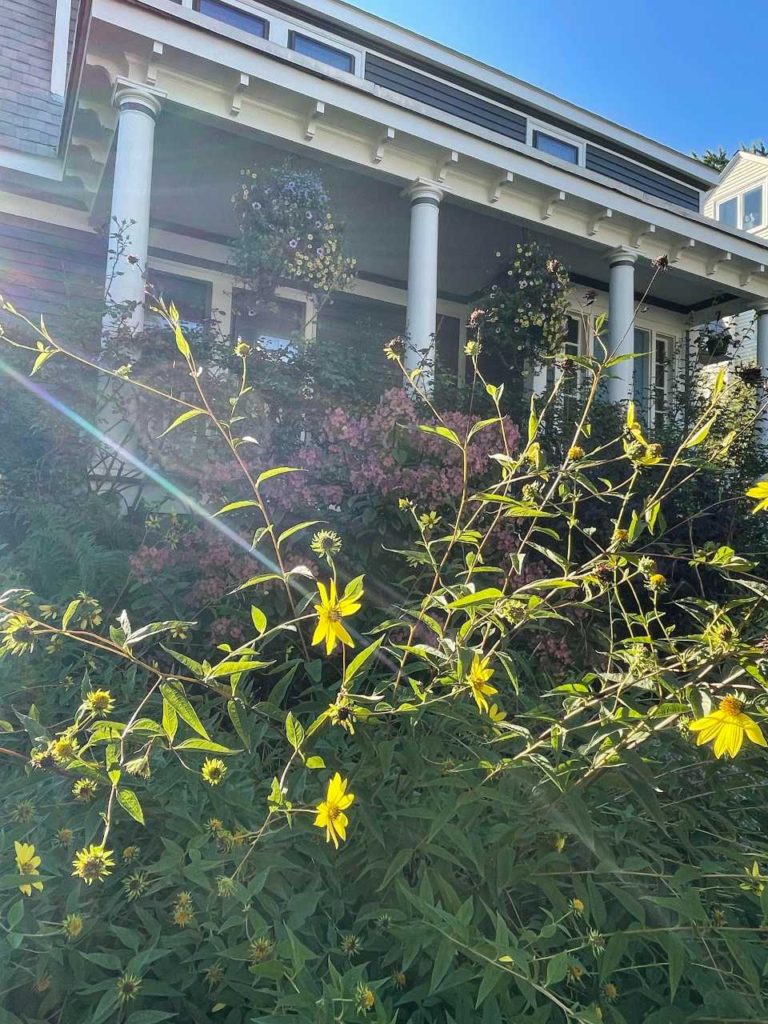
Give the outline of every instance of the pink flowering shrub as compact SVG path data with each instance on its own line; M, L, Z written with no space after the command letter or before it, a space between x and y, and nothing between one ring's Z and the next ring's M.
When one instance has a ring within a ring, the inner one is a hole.
M419 429L419 424L430 425L434 422L424 415L404 388L394 388L384 393L371 414L354 416L340 408L326 414L313 432L313 436L293 457L293 464L306 471L287 478L275 492L275 502L287 508L295 508L297 503L315 509L340 506L346 498L367 495L395 506L399 498L409 498L422 508L440 509L458 500L462 485L461 450L446 443L444 439ZM476 486L492 467L492 456L497 453L515 449L520 437L518 428L507 419L503 421L504 439L497 425L475 433L469 444L468 459L469 480ZM444 424L463 441L480 417L460 412L443 413Z

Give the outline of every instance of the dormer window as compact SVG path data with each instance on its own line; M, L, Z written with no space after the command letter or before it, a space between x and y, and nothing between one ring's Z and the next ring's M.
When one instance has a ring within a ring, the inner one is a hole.
M576 137L552 128L550 126L529 121L528 130L528 144L532 147L565 162L576 165L584 165L584 143Z
M717 220L726 226L733 228L740 228L746 231L754 230L760 227L765 223L764 206L764 189L762 185L751 189L740 195L732 197L717 204Z
M234 6L221 0L195 0L194 9L201 13L240 30L262 38L268 38L268 22L263 18Z
M305 35L291 30L289 34L289 48L296 52L351 74L355 74L355 59L354 54L331 45L319 39Z

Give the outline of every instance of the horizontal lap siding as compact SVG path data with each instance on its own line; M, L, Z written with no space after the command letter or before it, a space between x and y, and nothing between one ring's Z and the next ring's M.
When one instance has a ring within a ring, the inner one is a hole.
M591 145L586 146L586 168L674 204L698 212L700 203L700 194L697 190L676 182L657 173L607 151Z
M366 57L365 77L368 81L474 123L480 126L521 142L526 141L526 119L522 116L412 70L369 53Z
M106 259L104 242L93 234L5 215L0 218L0 294L34 322L42 314L50 331L66 333L76 325L79 331L87 322L93 328L99 323Z

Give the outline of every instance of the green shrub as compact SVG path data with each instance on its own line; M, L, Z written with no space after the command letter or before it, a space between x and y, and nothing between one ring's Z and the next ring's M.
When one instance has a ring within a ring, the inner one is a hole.
M292 465L264 465L247 409L250 352L240 351L240 374L227 402L211 404L189 343L172 308L164 312L192 394L121 373L123 387L149 387L167 409L165 427L201 454L200 479L227 459L240 476L220 506L203 510L193 497L176 496L243 553L246 564L229 600L248 603L245 635L216 643L191 620L152 612L170 606L163 569L139 591L131 584L114 608L76 592L54 609L29 590L11 589L2 596L4 803L2 898L3 1020L146 1024L172 1019L229 1024L408 1020L418 1024L505 1020L661 1023L763 1018L766 816L758 792L765 768L760 721L766 706L765 584L732 545L691 545L675 510L674 495L738 443L740 430L712 443L732 391L721 374L695 420L675 445L655 447L630 407L617 437L597 442L590 423L605 364L584 359L590 389L563 453L548 445L545 424L558 402L532 410L519 442L510 445L500 406L501 392L473 369L493 411L485 420L451 418L422 393L410 429L444 450L460 469L439 510L416 493L381 496L399 527L398 551L358 553L340 518L330 524L293 517L275 496L301 474ZM469 448L486 433L498 439L485 472L472 480ZM672 601L669 587L679 571L697 575L699 591ZM565 636L572 656L552 672L546 645ZM49 338L48 366L66 363L68 350Z

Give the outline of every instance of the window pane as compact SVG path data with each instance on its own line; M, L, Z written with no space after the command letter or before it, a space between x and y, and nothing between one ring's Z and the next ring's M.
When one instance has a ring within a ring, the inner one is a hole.
M268 351L278 352L282 351L287 352L295 350L295 342L303 332L305 312L304 304L294 301L277 299L270 303L268 307L260 309L252 315L247 306L247 295L240 293L236 298L232 332L234 336L252 344L257 343Z
M577 146L539 131L533 131L533 144L535 148L561 159L576 164L579 162L579 152Z
M738 208L738 198L734 198L721 203L717 206L717 220L727 226L737 228Z
M200 13L208 15L231 26L263 38L267 38L267 24L266 20L257 16L232 7L220 0L197 0L196 8Z
M353 56L320 41L291 31L289 39L290 48L297 52L349 73L354 73L354 60Z
M650 381L649 377L651 341L651 336L649 331L642 329L636 328L634 334L634 352L636 357L633 361L634 365L634 399L639 410L647 410L648 406Z
M392 339L405 334L405 307L351 293L336 293L331 302L323 305L318 316L316 350L322 357L315 383L316 390L325 400L345 405L377 397L387 389L402 385L402 374L395 363L387 359L383 350L385 344ZM349 380L356 382L350 390Z
M155 305L161 298L167 306L173 303L179 311L181 323L186 326L198 326L210 317L211 291L211 282L203 281L149 269L147 276L147 282L150 289L148 307ZM158 314L154 314L150 311L147 318L149 322L159 323L161 319Z
M656 428L660 429L663 425L666 406L667 381L669 364L672 354L673 338L657 335L656 341L654 377L654 395Z
M761 186L745 193L743 199L743 210L742 229L747 230L760 226L763 222L762 207L762 196L763 190Z

